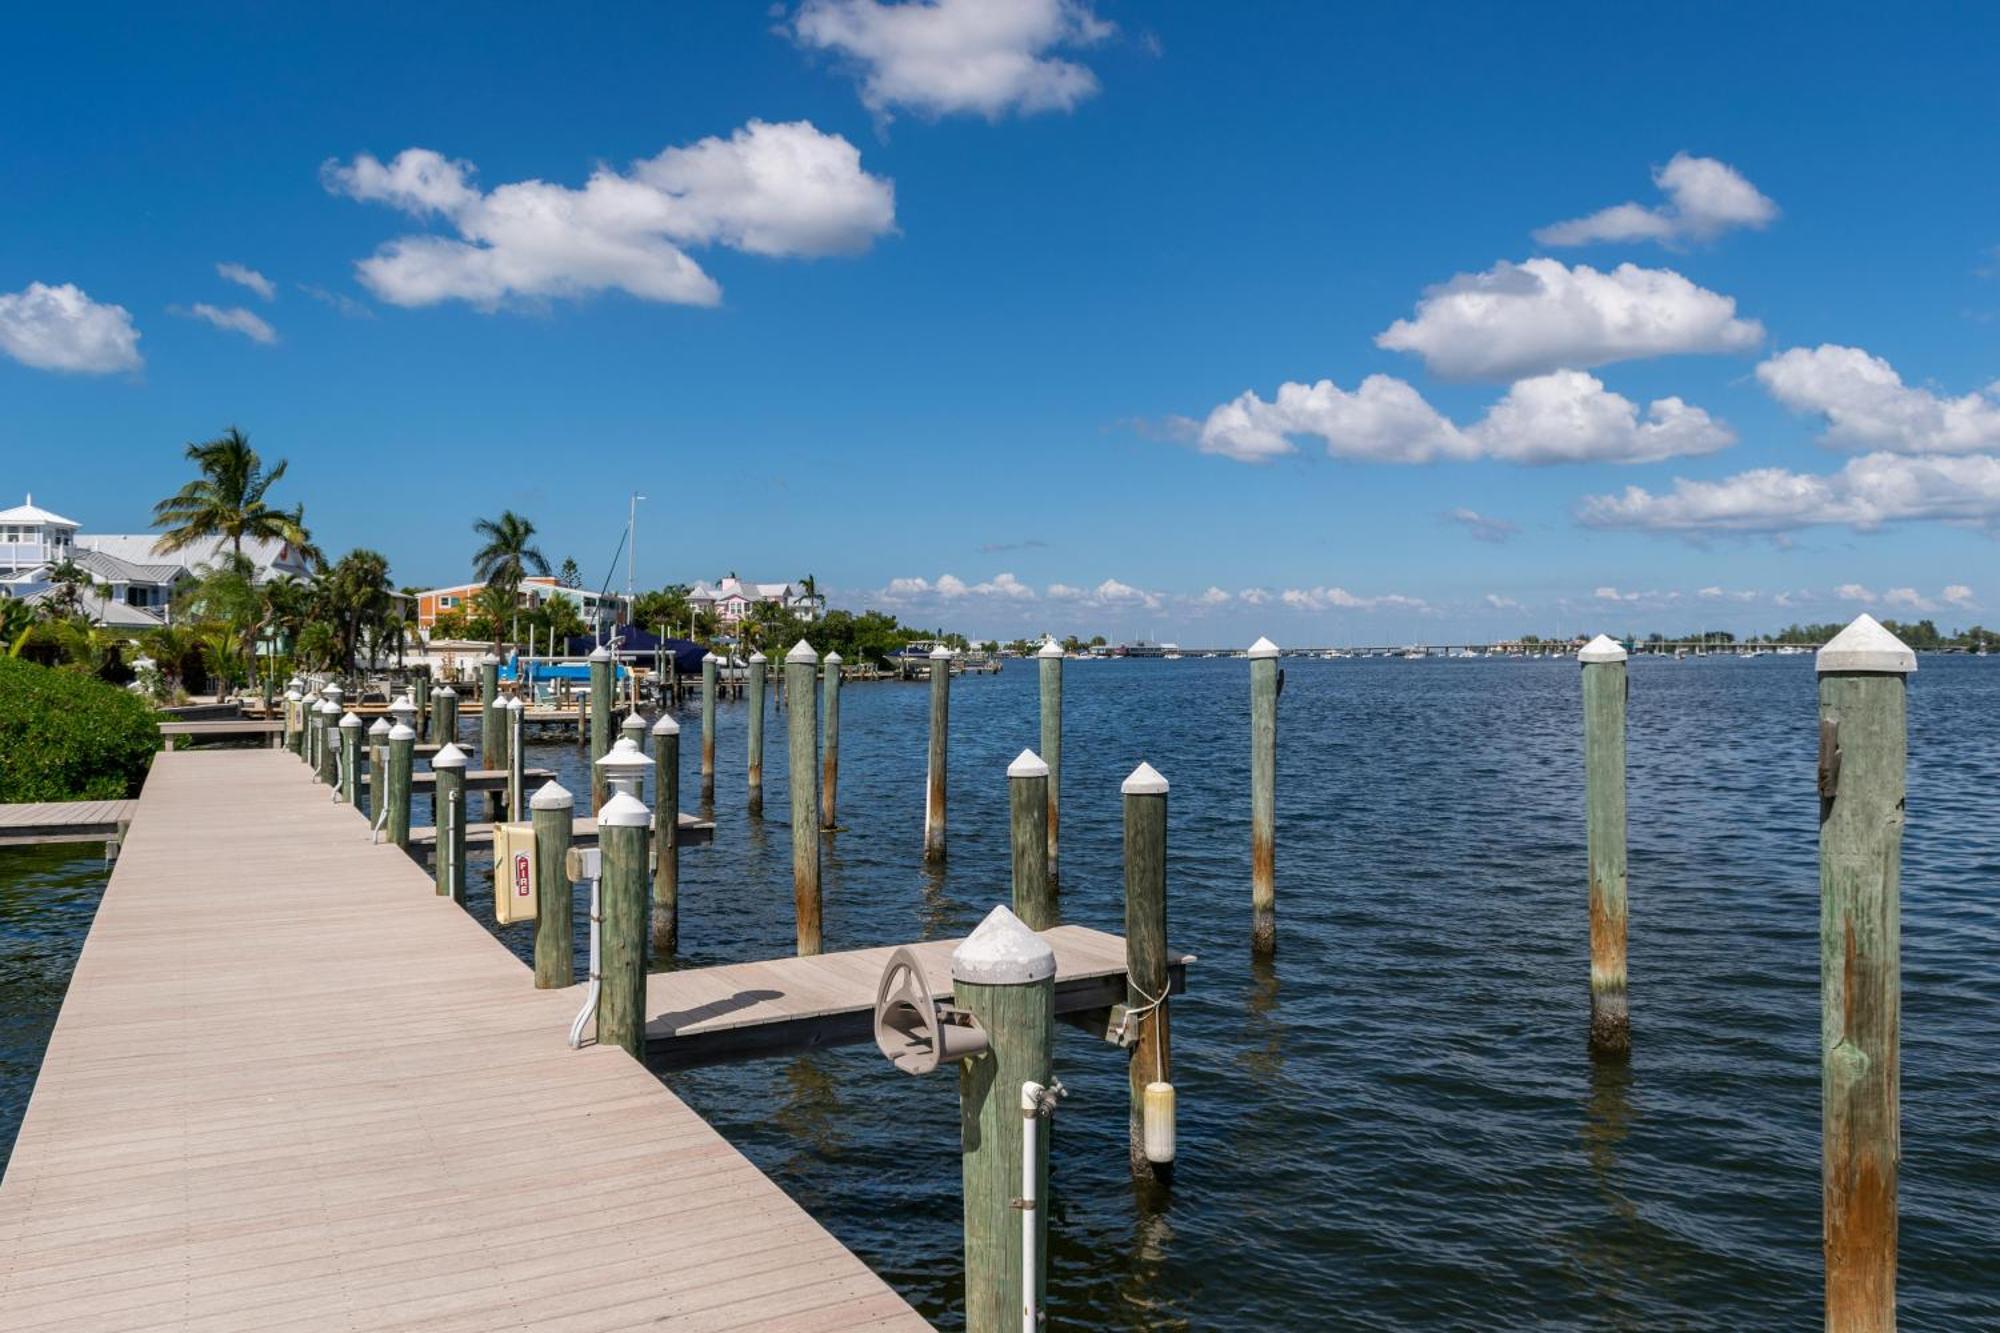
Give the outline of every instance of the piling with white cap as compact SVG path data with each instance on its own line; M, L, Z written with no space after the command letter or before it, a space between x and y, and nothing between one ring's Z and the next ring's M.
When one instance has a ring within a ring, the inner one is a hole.
M369 807L368 814L372 824L379 824L387 798L387 746L392 724L385 716L378 716L367 728L368 762L367 782L369 795Z
M284 748L296 754L301 753L302 745L301 708L302 694L295 681L287 690L284 696L284 727L283 740Z
M409 842L415 731L409 724L399 721L391 727L387 740L388 764L386 837L396 845L407 849Z
M664 710L652 727L653 753L658 793L654 811L654 835L653 839L654 877L651 917L651 935L654 957L671 957L678 949L679 723Z
M1020 1091L1027 1082L1047 1087L1052 1081L1053 988L1057 962L1051 946L1004 906L997 906L952 954L953 1005L970 1013L987 1035L987 1050L958 1063L961 1110L966 1328L973 1333L1019 1329L1022 1324L1025 1227L1015 1204L1024 1175L1024 1124ZM1047 1135L1038 1135L1036 1200L1047 1200ZM1046 1255L1047 1218L1037 1215L1035 1229L1037 1255ZM1035 1309L1043 1307L1043 1287L1032 1292ZM1046 1274L1047 1263L1033 1264L1039 1278Z
M747 675L748 740L747 807L750 814L761 814L763 807L763 787L762 774L763 762L767 657L759 651L751 653L746 667Z
M597 1012L597 1039L600 1044L620 1046L636 1058L643 1058L645 1033L647 897L646 860L650 811L630 790L616 790L599 810L602 991ZM631 760L613 752L599 762L615 769L608 777L627 782L617 771ZM650 768L650 761L639 755L637 763Z
M837 804L840 694L842 683L842 659L838 651L829 651L822 660L823 676L820 734L821 773L819 822L822 831L837 832Z
M334 788L338 782L339 731L338 724L343 710L333 697L323 698L318 709L318 724L320 731L317 778L321 783Z
M411 680L411 696L416 708L414 723L420 741L425 739L429 730L431 711L432 682L427 667L418 670Z
M822 915L817 778L817 727L814 688L819 659L813 647L803 638L786 654L784 672L786 694L790 702L787 718L788 744L788 776L791 820L796 950L801 957L822 953Z
M1057 924L1056 900L1049 875L1047 834L1049 765L1031 750L1024 749L1007 769L1009 797L1013 912L1033 930L1045 930Z
M1040 694L1040 757L1049 768L1047 824L1047 869L1052 885L1060 884L1059 844L1062 729L1063 712L1062 701L1064 652L1052 637L1046 639L1037 653Z
M525 701L517 694L503 701L507 741L505 746L507 778L506 811L508 820L518 822L526 816L524 711L526 707Z
M924 858L929 863L941 862L946 858L947 806L948 782L947 778L950 670L952 651L940 643L929 655L930 708L924 834Z
M534 976L537 989L563 989L574 983L574 896L566 865L573 835L574 797L553 779L539 788L529 801L535 841L535 871L537 890L537 911L534 940Z
M438 686L431 696L432 715L431 728L432 735L440 742L456 744L458 740L458 696L456 690L447 682Z
M591 795L593 813L601 807L608 795L604 774L598 763L608 752L613 742L613 664L610 652L600 643L588 656L589 755L592 776Z
M436 828L435 893L440 896L446 896L462 906L466 900L465 852L466 844L465 755L456 745L446 742L431 759L431 768L435 776L434 805L437 811Z
M1266 637L1260 637L1247 651L1250 667L1251 737L1250 791L1251 823L1252 952L1266 956L1275 951L1275 804L1277 703L1281 687L1278 663L1280 648Z
M337 723L340 745L339 798L351 808L355 807L357 796L358 772L361 761L362 722L353 712L346 712Z
M1602 633L1577 653L1582 673L1589 879L1591 1050L1601 1056L1624 1057L1630 1048L1626 953L1627 913L1626 703L1628 694L1627 649Z
M1907 745L1907 676L1918 668L1914 652L1866 613L1818 651L1823 1203L1826 1329L1870 1333L1896 1328L1895 1286L1898 1240L1900 1025L1900 848L1905 816Z
M715 776L715 736L717 687L720 660L714 652L708 652L702 660L701 713L702 729L700 767L700 799L704 807L713 803Z
M1124 827L1124 865L1127 1001L1130 1163L1135 1176L1170 1183L1172 1174L1174 1100L1171 1079L1171 1048L1168 997L1170 982L1166 949L1166 874L1168 781L1143 761L1122 784Z

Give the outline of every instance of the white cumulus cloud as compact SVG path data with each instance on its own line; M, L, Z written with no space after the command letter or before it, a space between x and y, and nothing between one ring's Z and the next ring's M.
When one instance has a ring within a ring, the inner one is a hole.
M532 179L482 191L471 183L472 167L428 149L408 148L386 164L365 153L346 165L328 162L321 173L328 190L447 223L458 235L418 234L392 240L356 266L361 280L379 299L409 307L459 299L490 311L511 298L576 297L611 289L654 301L711 306L720 299L720 287L681 247L718 245L767 256L809 257L858 252L894 228L894 185L861 169L859 151L845 139L801 121L779 124L753 120L726 139L713 137L636 162L626 174L600 166L580 190Z
M1737 318L1734 299L1701 287L1672 270L1643 268L1627 263L1607 272L1539 257L1518 264L1503 261L1484 273L1462 274L1424 293L1413 318L1398 320L1376 338L1379 347L1418 354L1432 371L1449 377L1508 380L1563 368L1587 367L1623 360L1678 354L1740 352L1754 348L1764 337L1759 322Z
M1974 608L1977 604L1972 588L1963 584L1953 584L1943 588L1939 599L1946 604L1963 609Z
M276 332L269 323L245 307L219 307L206 303L198 302L187 308L171 307L170 313L201 320L223 330L239 333L261 344L274 344L278 339Z
M1475 540L1496 544L1503 544L1519 532L1519 526L1510 521L1484 514L1467 507L1457 507L1444 513L1442 517L1447 521L1464 527Z
M1821 416L1827 425L1821 439L1835 445L1909 453L1968 453L2000 447L2000 397L1993 388L1949 398L1905 383L1889 362L1855 347L1824 344L1814 349L1792 348L1759 364L1756 376L1770 394L1793 411Z
M802 47L836 53L852 62L860 76L862 103L882 117L898 106L931 117L968 112L996 119L1010 111L1026 114L1069 109L1098 91L1097 79L1087 67L1053 52L1090 46L1115 31L1080 0L911 0L905 3L883 3L879 0L806 0L790 23L790 33Z
M1755 469L1716 481L1675 479L1671 490L1655 493L1633 485L1618 493L1584 497L1577 511L1587 526L1691 533L1708 531L1770 533L1821 525L1839 525L1867 531L1891 522L1933 520L1994 526L2000 519L2000 459L1983 455L1917 458L1878 452L1854 458L1832 474L1804 474L1780 468Z
M1371 596L1357 595L1340 586L1316 586L1305 588L1286 588L1279 595L1280 602L1289 608L1306 611L1396 609L1425 612L1431 607L1422 599L1395 593Z
M215 265L217 274L224 279L249 289L268 302L275 299L276 293L275 285L265 275L250 267L234 262L220 262Z
M1522 603L1512 597L1495 593L1486 593L1483 600L1491 608L1497 610L1518 610L1523 609Z
M1552 246L1571 246L1599 242L1651 241L1670 245L1686 241L1707 241L1732 228L1764 228L1779 215L1777 206L1734 168L1714 158L1697 157L1681 152L1652 174L1655 185L1667 196L1666 204L1649 207L1631 201L1539 229L1533 234L1538 242Z
M105 373L137 368L143 363L137 347L140 334L123 306L96 302L74 284L49 285L33 281L20 292L0 293L0 352L32 368L84 373Z
M1600 461L1640 463L1713 452L1730 446L1737 438L1729 427L1675 396L1651 402L1642 421L1635 403L1605 388L1602 382L1584 371L1562 370L1516 382L1471 433L1486 454L1521 464Z

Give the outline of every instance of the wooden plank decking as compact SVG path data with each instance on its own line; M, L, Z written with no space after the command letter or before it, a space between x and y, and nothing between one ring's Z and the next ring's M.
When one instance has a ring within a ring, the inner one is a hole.
M328 801L293 755L242 749L159 755L70 986L0 1191L0 1321L9 1327L106 1332L130 1329L925 1328L909 1306L642 1067L614 1048L566 1048L574 992L534 990L527 970L400 851L358 835L353 812Z
M132 818L139 802L131 800L18 803L0 805L0 846L28 844L95 841L116 837L121 826Z

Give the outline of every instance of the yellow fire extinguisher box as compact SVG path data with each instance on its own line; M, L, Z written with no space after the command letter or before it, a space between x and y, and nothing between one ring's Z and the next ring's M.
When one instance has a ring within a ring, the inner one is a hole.
M535 836L532 823L502 823L495 826L494 905L496 923L503 925L535 920L538 909Z

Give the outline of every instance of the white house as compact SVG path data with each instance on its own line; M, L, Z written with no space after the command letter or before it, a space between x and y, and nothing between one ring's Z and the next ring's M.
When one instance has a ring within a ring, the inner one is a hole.
M818 616L818 601L798 585L789 582L765 583L744 581L729 575L712 587L704 582L695 584L688 596L689 604L697 611L712 611L723 626L733 626L741 622L758 602L785 606L808 620Z

